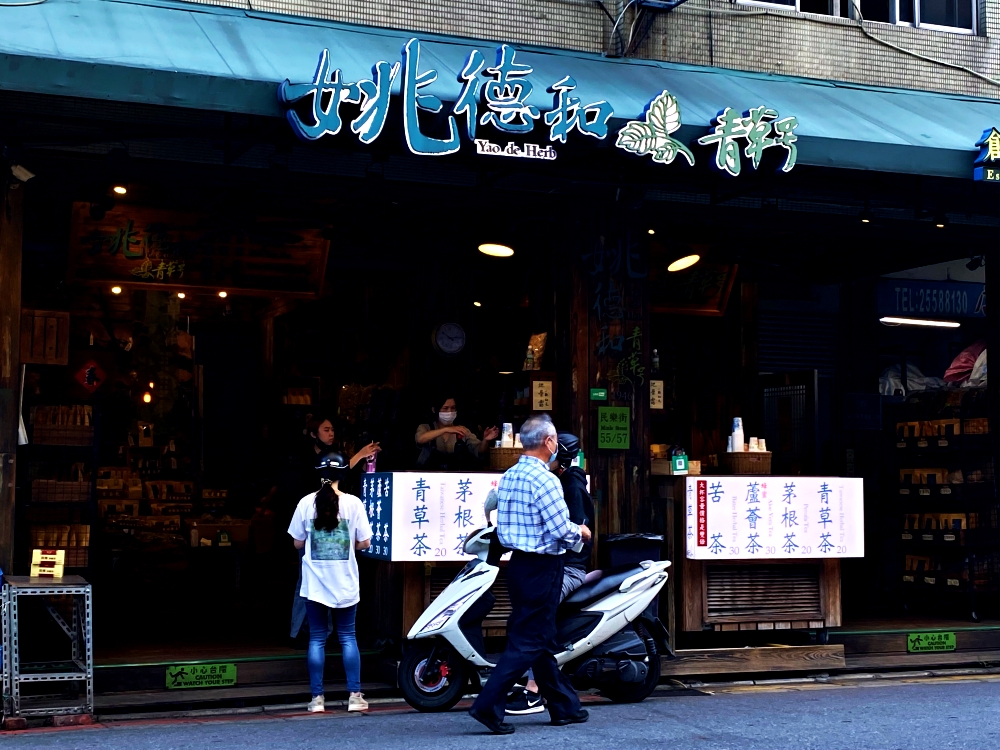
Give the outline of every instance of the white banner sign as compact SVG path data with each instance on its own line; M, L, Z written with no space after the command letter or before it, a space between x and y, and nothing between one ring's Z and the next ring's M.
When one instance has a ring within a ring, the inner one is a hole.
M864 556L863 480L858 478L747 476L726 477L689 477L684 480L686 511L686 557L703 560L840 558Z
M472 530L486 526L484 504L491 489L496 489L502 474L492 473L393 472L362 475L362 496L373 530L372 546L366 556L395 561L465 561L472 558L461 550L464 539Z

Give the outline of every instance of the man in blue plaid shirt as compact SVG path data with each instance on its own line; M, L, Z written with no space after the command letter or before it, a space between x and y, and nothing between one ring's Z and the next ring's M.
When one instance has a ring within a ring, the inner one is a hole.
M470 711L470 715L496 734L514 733L514 726L503 722L507 697L515 682L531 667L548 708L552 724L558 726L585 722L588 718L568 678L559 670L554 655L559 648L556 642L556 610L560 600L564 574L563 556L565 551L590 538L590 529L571 522L560 482L547 468L558 453L557 432L550 418L545 414L527 419L521 429L521 441L525 450L518 463L505 473L498 487L498 540L513 551L506 573L512 610L507 629L507 647Z

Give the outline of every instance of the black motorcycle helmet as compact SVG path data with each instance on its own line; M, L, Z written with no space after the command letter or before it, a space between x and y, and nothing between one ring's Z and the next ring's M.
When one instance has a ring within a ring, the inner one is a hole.
M343 477L349 468L349 462L341 453L334 451L319 454L315 467L321 479L331 481L339 481Z
M567 469L578 455L580 443L579 439L573 434L560 432L557 436L558 442L558 448L557 461L560 468Z

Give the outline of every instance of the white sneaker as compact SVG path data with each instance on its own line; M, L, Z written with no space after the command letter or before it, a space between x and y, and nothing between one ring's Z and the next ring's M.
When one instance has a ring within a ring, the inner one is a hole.
M313 697L308 706L307 710L310 712L325 712L325 697L322 695Z
M348 712L355 712L368 710L369 706L367 701L364 700L362 693L359 692L350 694L348 702Z

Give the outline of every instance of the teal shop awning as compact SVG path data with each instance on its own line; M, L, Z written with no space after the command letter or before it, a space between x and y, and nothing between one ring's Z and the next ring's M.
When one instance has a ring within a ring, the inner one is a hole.
M281 117L275 89L282 80L311 81L321 49L330 48L333 61L349 81L369 76L373 62L398 60L401 47L412 35L422 39L421 70L437 69L439 79L424 91L453 102L459 92L458 74L470 50L478 48L491 63L497 43L377 29L192 4L111 0L51 0L34 6L0 6L0 89ZM682 141L706 132L718 111L727 106L741 110L764 104L799 119L799 164L945 176L971 179L975 145L985 129L1000 124L1000 102L978 98L890 89L640 60L605 59L600 56L518 46L518 61L534 66L532 101L543 110L551 108L551 98L543 89L569 74L575 79L583 102L605 99L614 106L616 121L638 118L650 99L666 88L678 98L683 118Z

